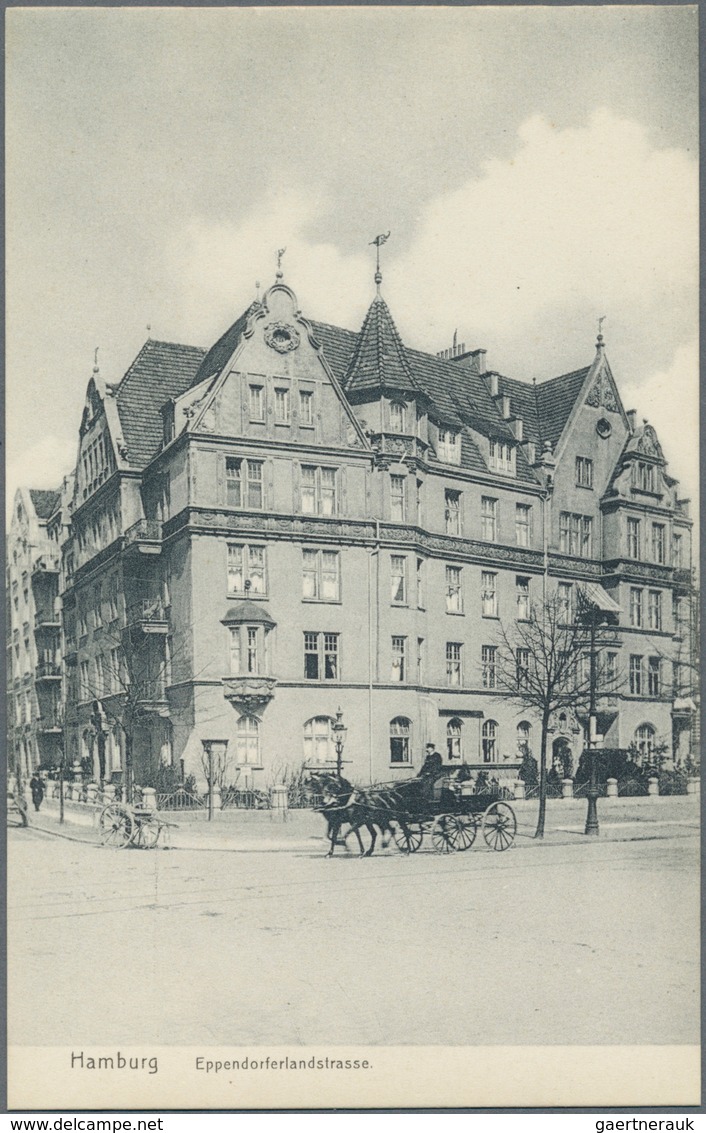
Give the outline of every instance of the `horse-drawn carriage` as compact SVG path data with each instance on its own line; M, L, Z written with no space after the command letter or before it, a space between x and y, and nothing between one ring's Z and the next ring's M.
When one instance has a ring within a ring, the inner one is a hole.
M500 786L480 777L474 782L467 768L458 768L451 772L446 768L440 773L364 788L355 788L340 776L330 773L320 773L312 778L323 800L317 808L327 819L331 856L336 844L355 836L362 855L369 856L374 852L378 830L382 833L384 843L392 839L399 850L408 853L417 852L428 835L436 852L448 853L468 850L474 843L479 829L489 849L500 852L513 845L517 829L515 813L509 803L503 799ZM365 851L359 831L365 827L371 835L371 846Z

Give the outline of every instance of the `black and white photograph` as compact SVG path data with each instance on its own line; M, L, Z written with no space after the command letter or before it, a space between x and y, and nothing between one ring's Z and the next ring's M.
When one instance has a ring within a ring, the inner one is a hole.
M699 835L700 831L698 229L698 10L693 4L576 6L20 7L6 10L6 599L9 1108L19 1110L201 1110L698 1106L700 1102Z

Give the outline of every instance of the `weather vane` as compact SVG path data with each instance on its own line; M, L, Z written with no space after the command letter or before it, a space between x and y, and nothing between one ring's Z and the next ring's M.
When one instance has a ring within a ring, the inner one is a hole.
M98 372L98 355L99 347L97 346L94 350L94 372Z
M278 249L277 254L277 271L276 276L278 279L282 279L281 260L286 251L286 247Z
M598 320L598 337L602 342L602 324L608 316L601 316Z
M385 234L378 235L369 243L376 246L376 272L374 277L378 293L380 292L380 285L382 281L382 276L380 270L380 247L389 239L390 231Z

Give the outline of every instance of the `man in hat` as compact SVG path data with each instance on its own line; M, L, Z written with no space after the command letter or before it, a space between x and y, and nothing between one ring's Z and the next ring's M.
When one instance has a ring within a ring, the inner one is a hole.
M427 742L425 749L425 758L423 766L418 774L417 778L427 780L434 781L441 773L443 769L443 762L441 754L437 751L434 742Z

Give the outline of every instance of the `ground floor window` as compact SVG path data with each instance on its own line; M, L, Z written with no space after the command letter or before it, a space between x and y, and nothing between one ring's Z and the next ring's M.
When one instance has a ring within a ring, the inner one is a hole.
M527 721L521 721L517 727L517 745L519 754L523 756L530 751L531 743L531 724Z
M447 756L449 761L461 762L463 757L462 736L462 724L461 720L457 718L452 718L447 725Z
M497 722L490 720L486 720L483 725L482 730L482 750L484 762L497 762Z
M634 738L634 742L639 754L639 762L644 765L651 763L655 744L655 729L649 722L637 727Z
M327 716L320 716L309 720L304 724L303 739L304 759L307 764L318 763L324 764L334 762L336 757L333 729L334 718Z
M259 731L260 723L256 718L249 716L241 716L237 722L236 743L236 753L238 765L258 765L260 761L260 740Z
M394 764L411 764L411 748L410 744L411 734L411 723L409 719L404 717L396 717L390 723L390 762Z

